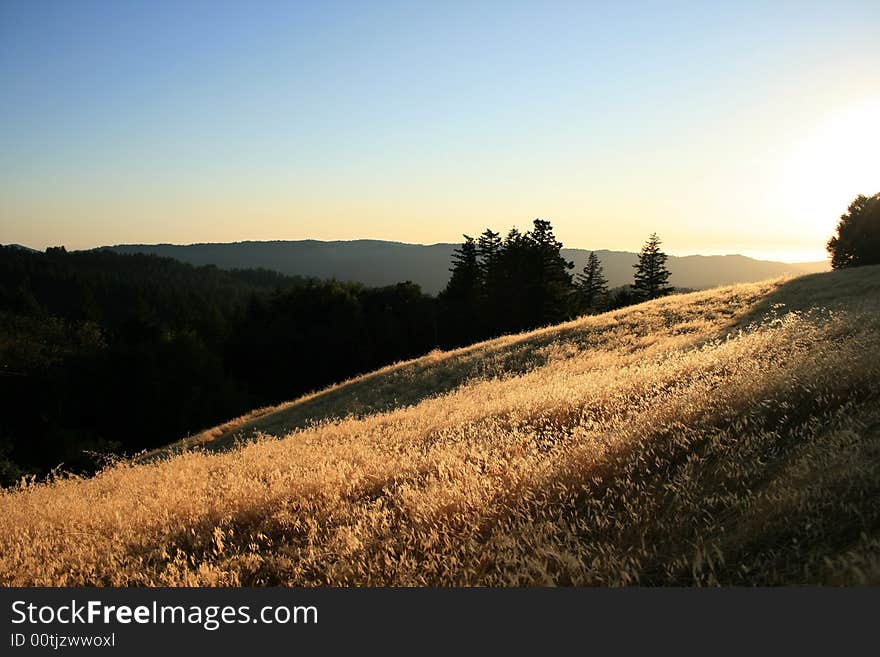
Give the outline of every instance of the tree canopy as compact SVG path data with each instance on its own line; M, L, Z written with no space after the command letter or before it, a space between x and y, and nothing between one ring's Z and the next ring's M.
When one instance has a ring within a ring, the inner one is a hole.
M476 241L468 235L454 254L449 283L440 296L441 327L445 346L453 346L500 334L519 331L569 319L578 309L575 288L570 270L575 266L561 255L562 243L556 238L550 220L534 219L532 230L523 234L513 227L503 240L498 232L486 229Z
M860 195L850 204L846 213L841 216L834 236L828 240L827 249L831 256L831 266L835 269L866 265L880 264L880 192L871 197Z

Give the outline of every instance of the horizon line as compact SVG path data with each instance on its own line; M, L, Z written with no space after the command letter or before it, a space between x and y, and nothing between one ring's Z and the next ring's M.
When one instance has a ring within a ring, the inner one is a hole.
M140 246L145 247L190 247L215 245L230 246L240 244L258 244L315 242L327 244L361 242L375 242L408 246L432 247L443 246L457 246L461 242L444 242L424 243L364 237L362 238L338 239L333 240L313 238L289 239L245 239L232 241L176 243L172 242L125 242L113 244L106 244L83 248L67 249L72 252L82 252L103 249ZM760 257L755 255L761 250L747 249L745 251L729 252L690 252L686 253L666 251L667 255L676 258L705 257L742 257L757 261L787 264L813 264L830 261L828 257L817 259L789 259L781 256L786 250L769 249L766 256ZM626 253L639 254L638 250L600 248L596 249L563 245L563 249L591 252ZM44 253L48 248L67 247L61 244L47 245L42 249L19 243L7 243L0 246L14 246L37 252ZM798 252L791 250L791 255ZM774 252L779 255L773 256Z

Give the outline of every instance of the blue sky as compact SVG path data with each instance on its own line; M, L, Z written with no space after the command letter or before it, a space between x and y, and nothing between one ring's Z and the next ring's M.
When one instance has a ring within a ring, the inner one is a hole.
M1 0L0 10L0 241L82 248L108 243L371 237L416 242L458 241L461 233L528 225L534 216L550 217L567 246L636 250L649 232L659 231L671 253L745 252L794 258L817 256L853 194L880 192L880 172L858 143L876 144L878 121L870 120L880 98L880 3L616 3L419 2L223 3L16 2Z

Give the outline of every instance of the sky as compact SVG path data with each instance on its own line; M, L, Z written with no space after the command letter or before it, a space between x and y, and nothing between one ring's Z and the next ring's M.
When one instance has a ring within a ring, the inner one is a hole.
M530 226L535 217L550 219L560 240L569 247L637 251L651 232L658 232L668 253L736 253L787 261L821 260L839 217L856 195L880 193L880 2L693 2L352 2L61 2L0 0L0 243L81 248L123 243L182 243L288 239L385 239L415 243L460 242L463 234Z

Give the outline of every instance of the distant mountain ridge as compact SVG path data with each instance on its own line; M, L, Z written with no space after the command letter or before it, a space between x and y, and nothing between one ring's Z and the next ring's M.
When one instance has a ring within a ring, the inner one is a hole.
M361 239L348 241L301 240L297 241L248 241L229 243L206 243L185 245L163 244L150 245L130 244L101 247L118 253L145 253L174 258L195 265L214 265L222 269L249 268L264 268L278 271L284 274L355 281L371 286L383 286L409 280L420 285L424 291L435 294L444 288L448 280L452 252L458 245L445 243L422 245L380 240ZM731 284L757 281L786 274L805 274L829 270L828 262L788 263L758 260L740 255L670 256L668 262L672 284L677 287L699 289ZM633 265L637 262L638 253L596 249L611 287L632 283ZM575 263L575 271L580 271L586 263L590 249L563 248L563 255Z

